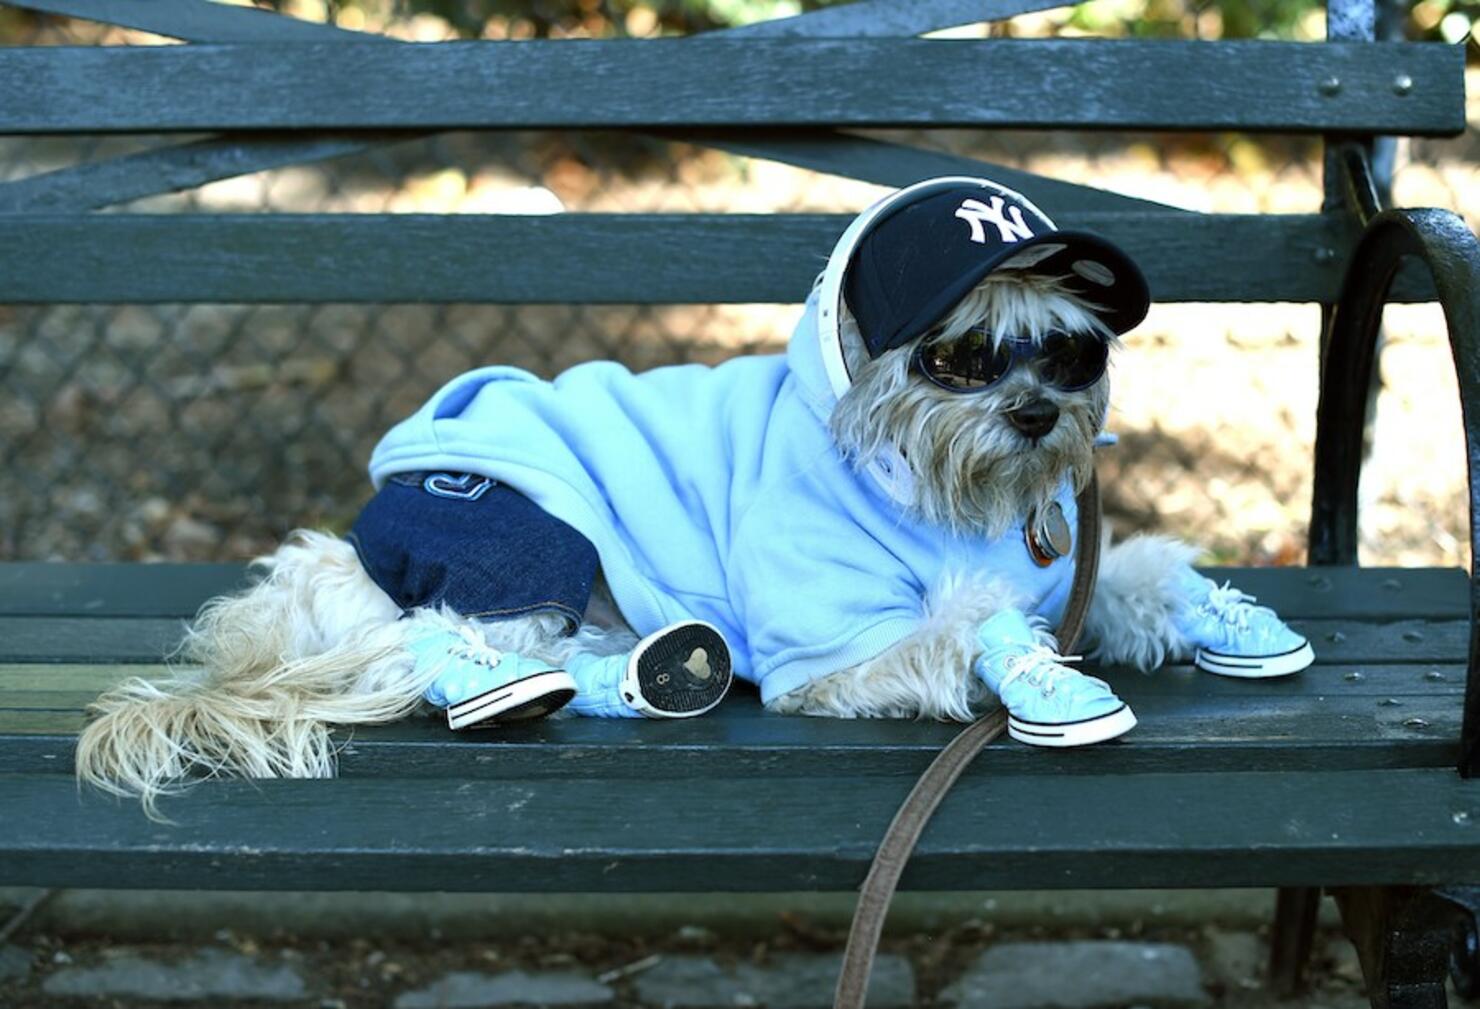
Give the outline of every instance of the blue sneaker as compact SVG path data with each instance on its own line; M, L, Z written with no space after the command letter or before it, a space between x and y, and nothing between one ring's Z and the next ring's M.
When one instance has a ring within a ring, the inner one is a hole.
M631 652L609 656L575 655L566 664L579 690L570 707L577 714L598 717L686 718L701 715L720 704L732 682L731 656L726 641L715 627L700 621L685 621L666 626L642 639Z
M1307 639L1290 629L1270 608L1252 605L1256 599L1225 583L1222 587L1187 567L1179 574L1177 587L1184 603L1174 615L1174 624L1187 640L1196 646L1194 661L1199 668L1219 675L1242 678L1266 678L1290 675L1312 665L1314 658L1313 649Z
M983 651L973 667L977 675L995 692L1008 711L1008 734L1013 738L1034 746L1067 747L1091 744L1118 737L1137 725L1133 712L1104 682L1063 665L1078 657L1064 657L1040 643L1026 616L1020 610L1004 610L983 623L976 634Z
M417 673L434 676L424 693L426 700L447 712L449 728L456 730L543 717L561 708L576 695L575 683L569 674L544 663L494 649L471 626L427 635L408 646L415 656Z

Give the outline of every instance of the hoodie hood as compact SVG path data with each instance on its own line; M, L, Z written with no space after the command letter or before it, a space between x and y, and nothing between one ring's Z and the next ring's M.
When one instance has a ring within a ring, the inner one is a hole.
M822 321L821 292L823 286L820 282L809 295L788 345L787 363L799 397L830 437L831 416L841 397L851 386L851 380L843 363L841 340L835 320L829 332ZM863 468L867 476L889 499L902 506L907 506L913 502L913 483L908 465L892 446Z

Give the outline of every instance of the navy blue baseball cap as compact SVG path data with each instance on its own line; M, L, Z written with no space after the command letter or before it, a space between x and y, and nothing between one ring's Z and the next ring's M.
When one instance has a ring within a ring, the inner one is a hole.
M855 248L842 289L871 357L907 344L929 330L988 274L1002 268L1060 277L1069 288L1094 307L1101 320L1117 335L1129 331L1145 317L1151 297L1142 272L1126 254L1107 240L1088 232L1059 230L1048 217L1021 195L983 179L930 191L891 210L873 224Z

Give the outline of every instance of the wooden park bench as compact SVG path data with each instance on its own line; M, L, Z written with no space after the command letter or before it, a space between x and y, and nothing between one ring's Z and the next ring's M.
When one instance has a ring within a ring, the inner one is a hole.
M891 186L941 174L983 174L1023 191L1065 224L1104 232L1141 262L1159 301L1317 303L1327 306L1309 568L1218 571L1287 616L1317 644L1317 666L1284 681L1236 683L1175 666L1150 677L1108 673L1142 723L1122 744L1050 753L999 740L976 761L926 832L903 883L913 890L1279 886L1272 969L1285 990L1298 983L1323 889L1337 896L1377 1006L1442 1006L1452 927L1474 920L1464 887L1480 877L1480 647L1474 634L1478 583L1460 570L1358 568L1355 489L1380 305L1437 298L1446 312L1465 410L1473 503L1480 476L1480 255L1464 223L1448 212L1383 210L1369 162L1375 135L1452 135L1464 129L1463 50L1438 44L1374 43L1372 0L1332 0L1329 41L938 40L922 32L1054 6L1052 0L870 0L688 40L406 44L203 0L29 0L23 7L149 30L188 46L0 48L0 134L211 133L208 137L0 184L0 303L290 303L294 302L763 303L800 301L847 217L830 215L564 214L549 216L91 213L145 196L447 129L629 128ZM202 600L244 583L240 565L0 564L0 884L51 887L514 891L853 890L909 785L956 729L940 724L771 717L744 688L711 717L677 723L564 720L462 736L423 718L346 737L337 781L208 781L162 807L175 826L147 821L138 805L76 790L70 756L86 703L121 676L154 673ZM1285 132L1326 137L1327 202L1321 213L1208 216L840 131L879 126Z

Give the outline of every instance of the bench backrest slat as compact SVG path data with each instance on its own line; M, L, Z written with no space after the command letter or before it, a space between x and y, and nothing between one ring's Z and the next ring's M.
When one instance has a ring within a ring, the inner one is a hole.
M129 215L0 215L0 302L524 302L625 303L792 302L804 297L830 246L849 220L847 215L578 214L541 216L475 215ZM1315 301L1333 298L1341 275L1336 250L1348 246L1353 225L1343 218L1302 215L1081 214L1064 216L1061 224L1093 229L1120 243L1142 265L1160 301Z
M785 39L733 40L682 39L641 41L466 42L397 47L336 42L140 47L26 47L0 49L0 133L199 131L211 129L442 128L589 128L716 125L969 126L1451 134L1463 131L1462 49L1420 44L1043 40Z

